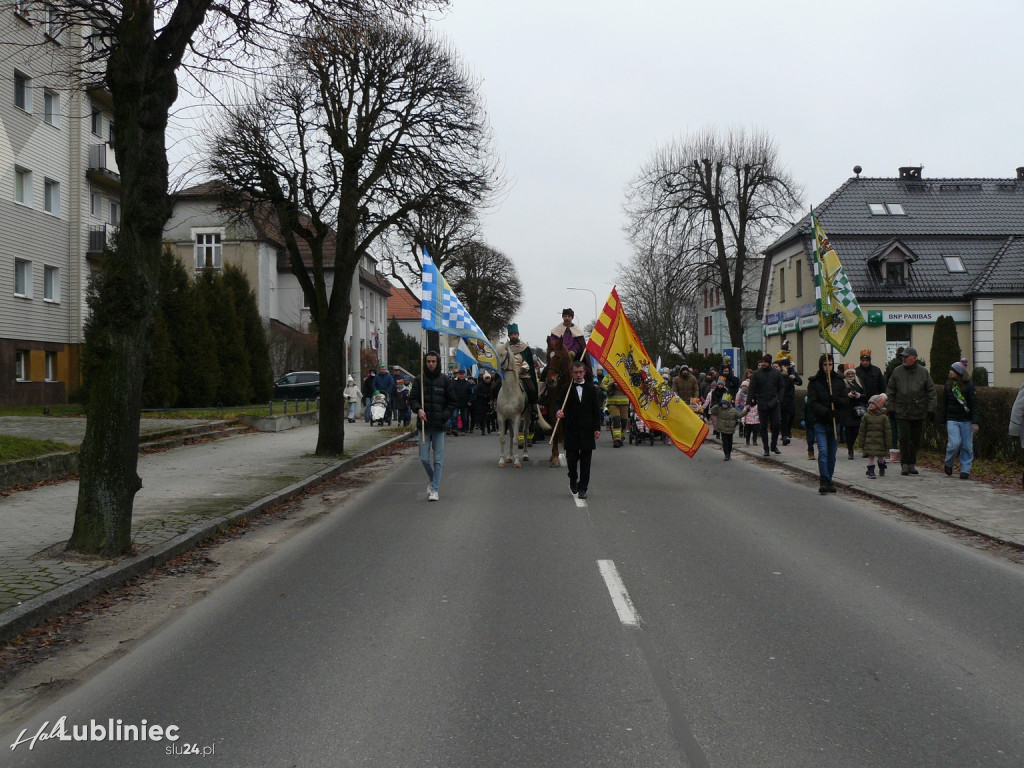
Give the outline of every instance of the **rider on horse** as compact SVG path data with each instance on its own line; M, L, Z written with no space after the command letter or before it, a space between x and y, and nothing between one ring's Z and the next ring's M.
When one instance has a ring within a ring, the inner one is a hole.
M571 355L573 360L580 360L586 365L586 374L589 379L592 375L590 368L589 358L586 354L586 339L583 330L574 324L574 311L570 308L563 308L562 313L562 322L554 327L549 334L560 337L565 348Z
M527 396L532 411L536 408L538 400L538 387L532 349L527 343L520 340L518 325L514 323L508 326L508 349L514 356L514 365ZM493 391L495 401L502 385L500 377L496 382Z

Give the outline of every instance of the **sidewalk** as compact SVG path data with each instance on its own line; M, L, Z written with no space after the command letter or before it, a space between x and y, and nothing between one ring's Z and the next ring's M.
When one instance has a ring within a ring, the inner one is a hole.
M144 485L134 500L132 528L137 555L117 562L88 562L60 556L73 528L78 489L77 480L38 487L0 498L0 642L96 594L177 555L234 521L278 504L316 482L339 473L365 453L405 436L358 421L346 425L346 453L353 458L344 460L314 456L319 427L312 425L281 432L246 433L219 440L139 456L138 472ZM18 434L73 443L84 428L84 420L54 418L36 421L33 426L18 425ZM166 421L143 420L143 434L167 430ZM177 424L183 429L198 422ZM14 429L10 421L2 428Z
M849 489L868 496L1013 546L1024 547L1024 493L1003 490L976 480L960 480L958 472L948 477L942 472L918 467L919 475L902 476L900 464L889 463L885 478L869 479L865 474L867 462L856 449L853 460L849 460L845 443L839 446L833 482L840 490ZM747 446L737 433L734 439L734 453L744 453L758 461L779 464L807 476L807 483L816 490L818 483L817 460L809 460L805 437L794 438L788 446L777 445L781 453L764 458L761 444ZM709 438L710 445L720 452L720 440Z

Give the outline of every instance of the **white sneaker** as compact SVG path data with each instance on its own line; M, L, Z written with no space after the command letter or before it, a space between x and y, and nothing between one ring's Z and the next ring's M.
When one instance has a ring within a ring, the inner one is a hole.
M427 501L439 501L439 495L437 491L430 490L428 494Z

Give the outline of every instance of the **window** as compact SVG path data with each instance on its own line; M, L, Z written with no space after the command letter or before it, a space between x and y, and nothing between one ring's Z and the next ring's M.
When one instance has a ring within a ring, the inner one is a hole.
M15 381L28 381L29 363L29 352L26 350L17 350L15 354Z
M112 149L114 145L115 135L115 127L112 121L108 125L108 144Z
M60 271L58 267L48 266L44 266L44 301L59 303L60 299Z
M894 203L869 203L868 205L871 216L882 215L906 215L902 205Z
M1016 322L1011 324L1010 330L1011 350L1011 371L1017 371L1024 370L1024 322Z
M55 127L59 127L60 110L59 99L59 94L47 88L44 92L44 121L49 124Z
M779 299L780 303L785 303L786 299L785 282L785 267L780 267L779 274Z
M116 226L119 225L119 202L111 200L109 204L109 223Z
M221 265L222 249L221 236L220 232L196 232L195 237L195 249L196 265L197 269L208 268L220 269Z
M91 130L94 135L102 137L102 114L98 108L93 107L91 113Z
M44 34L52 40L57 41L61 27L59 15L56 6L48 3L43 6L43 16L42 21Z
M47 351L45 354L45 381L57 381L57 353L52 351Z
M44 211L55 216L60 216L60 183L50 179L44 179Z
M802 297L802 265L800 260L797 260L795 264L796 297Z
M32 172L26 169L15 167L15 202L27 206L31 206L33 202L32 187Z
M31 88L31 79L26 75L16 70L14 71L14 102L15 106L27 112L31 113L32 109Z
M885 262L885 283L892 285L903 285L905 281L904 262L901 260L894 261L890 260Z
M102 216L102 196L94 192L90 192L90 214L93 216L98 218Z
M961 258L958 256L944 256L944 262L949 273L965 273L966 270Z
M32 294L32 262L23 259L15 258L15 295L27 298L31 298Z

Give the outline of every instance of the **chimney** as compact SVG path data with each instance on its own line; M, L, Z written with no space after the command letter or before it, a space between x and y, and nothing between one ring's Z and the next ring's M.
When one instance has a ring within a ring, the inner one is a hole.
M921 181L923 166L907 166L899 168L899 179Z
M1016 179L1019 181L1024 181L1024 166L1016 168Z

